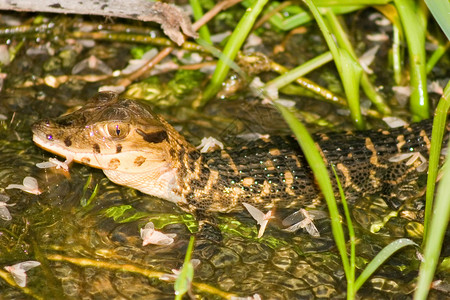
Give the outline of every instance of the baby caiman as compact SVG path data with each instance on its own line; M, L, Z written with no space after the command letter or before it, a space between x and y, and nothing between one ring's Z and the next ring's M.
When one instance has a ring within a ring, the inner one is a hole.
M296 140L291 136L274 136L247 142L242 145L202 153L159 116L155 114L147 104L134 100L120 98L116 93L104 92L94 97L81 109L52 120L43 120L32 125L33 140L39 146L51 152L89 166L102 169L106 176L115 183L134 188L144 193L174 202L189 211L210 212L230 212L244 210L243 202L267 211L273 208L300 208L320 200L320 193L314 177ZM350 199L375 193L401 199L410 193L419 175L427 169L426 161L429 154L432 122L428 120L398 128L340 133L314 134L316 143L327 166L334 165L345 192Z

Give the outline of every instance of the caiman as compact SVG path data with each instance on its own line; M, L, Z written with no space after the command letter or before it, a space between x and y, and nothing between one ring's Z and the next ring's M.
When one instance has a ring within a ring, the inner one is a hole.
M150 195L174 202L190 212L230 212L244 210L243 203L248 203L260 209L285 208L299 209L320 199L320 192L311 170L295 138L291 136L274 136L253 141L237 146L202 153L159 116L155 114L147 104L134 100L120 98L116 93L105 92L97 95L79 110L52 120L42 120L33 125L33 140L39 146L51 152L89 166L102 169L106 176L115 183L133 188ZM401 199L410 194L420 174L426 174L426 163L429 153L432 122L428 120L397 128L354 132L318 134L314 135L317 145L327 166L334 165L346 195L351 199L371 194L378 194ZM330 167L330 176L334 177Z

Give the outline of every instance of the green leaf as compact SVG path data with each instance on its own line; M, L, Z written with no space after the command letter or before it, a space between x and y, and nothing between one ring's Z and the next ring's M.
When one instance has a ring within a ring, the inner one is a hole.
M377 269L380 266L391 256L397 251L407 246L418 246L416 243L409 239L403 238L392 242L381 250L375 257L366 267L357 279L354 285L357 291L364 283Z
M191 262L191 258L194 246L194 242L195 240L194 236L191 236L186 253L184 263L179 275L178 275L174 285L175 295L176 295L175 299L181 299L184 294L190 290L191 284L193 280L194 272L194 268Z

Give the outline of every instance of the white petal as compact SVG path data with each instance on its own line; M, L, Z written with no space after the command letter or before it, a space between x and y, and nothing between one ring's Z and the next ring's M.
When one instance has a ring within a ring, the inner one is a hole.
M8 221L12 220L12 217L7 207L5 206L0 206L0 218L4 220Z
M391 128L401 127L407 125L408 123L402 119L397 117L383 117L383 121Z
M33 177L28 176L24 178L23 182L23 186L30 190L33 190L38 189L38 185L37 180Z
M4 189L19 189L24 190L27 188L24 185L20 184L10 184Z
M42 264L41 263L37 261L26 261L14 265L12 266L18 269L21 269L25 271L31 270L30 269L38 266Z
M204 153L214 150L214 148L218 147L221 149L225 148L224 147L223 143L212 137L207 137L209 138L204 137L201 141L200 145L196 147L198 148L196 149L201 149L200 152L203 153Z
M399 162L408 159L414 155L414 153L399 153L401 154L397 154L389 158L388 161L393 162Z
M311 236L316 237L320 237L320 234L318 230L314 224L315 223L311 222L307 224L305 228L306 230Z
M11 274L14 280L17 284L17 285L21 287L25 287L26 285L27 276L25 272L23 271L13 271L15 272L11 272Z
M56 167L56 164L53 163L49 161L45 162L38 163L35 165L39 168L49 168Z
M255 207L247 203L243 203L243 204L252 217L257 221L257 224L262 224L263 220L264 222L265 215L264 213Z
M256 237L260 238L262 237L265 231L267 225L269 221L267 218L266 220L264 220L261 224L260 228L258 232L258 236Z

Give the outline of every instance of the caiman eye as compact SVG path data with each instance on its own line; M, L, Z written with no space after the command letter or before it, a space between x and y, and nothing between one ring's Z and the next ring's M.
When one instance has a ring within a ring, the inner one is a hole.
M112 123L107 125L108 132L111 137L116 138L124 138L128 135L129 131L129 127L127 124L119 123Z

